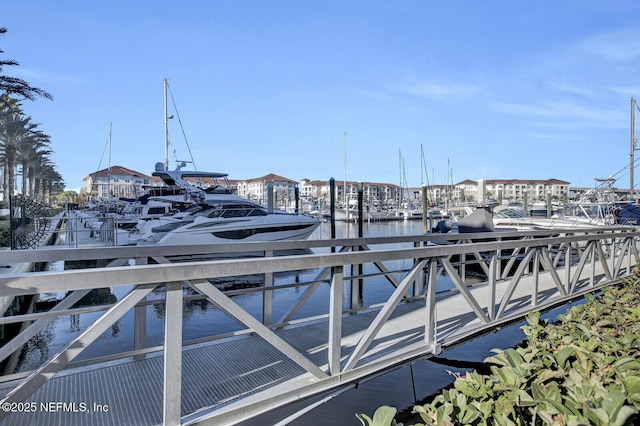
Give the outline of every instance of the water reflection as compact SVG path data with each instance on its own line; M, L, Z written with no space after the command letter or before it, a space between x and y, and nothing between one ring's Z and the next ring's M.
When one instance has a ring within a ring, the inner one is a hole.
M96 319L100 313L90 313L86 314L73 314L63 317L58 317L51 322L24 345L17 358L17 362L10 361L3 363L2 374L11 374L16 372L32 370L39 367L76 337ZM110 305L116 302L117 298L110 288L99 288L91 291L72 306L73 309L93 306ZM70 291L62 293L47 293L39 295L39 299L35 302L35 312L46 312L70 295ZM111 338L118 338L121 333L120 321L116 321L110 328L108 332ZM12 335L6 336L9 340L16 335L17 331Z
M112 304L116 302L117 298L110 288L100 288L92 290L79 301L72 306L75 308L89 306L94 306L108 304ZM71 293L67 293L67 297L68 295Z

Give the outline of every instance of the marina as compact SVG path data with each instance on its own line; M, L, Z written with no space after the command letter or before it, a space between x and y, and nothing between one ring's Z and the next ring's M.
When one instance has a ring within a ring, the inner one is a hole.
M165 7L143 2L108 9L88 1L81 6L43 2L34 10L16 1L3 7L11 28L0 27L0 280L0 425L269 425L362 424L382 406L397 407L397 424L421 422L411 409L420 404L439 423L449 422L506 423L629 423L640 417L640 382L635 341L640 287L640 199L635 178L637 139L635 135L637 9L633 3L579 7L561 2L502 5L499 13L483 4L368 3L365 8L339 2L316 4L211 2ZM582 310L592 323L571 322L562 338L533 323L540 317L563 323ZM527 390L514 383L512 372L533 372ZM425 404L443 390L433 403L449 398L437 413ZM542 350L524 343L523 334L536 337ZM604 342L622 336L603 357ZM489 392L470 402L478 387ZM468 383L453 381L471 370Z
M301 422L306 412L312 417L318 400L330 400L410 363L416 363L483 334L515 322L532 309L548 309L583 296L628 274L637 261L636 230L628 227L535 231L498 232L468 235L420 235L421 223L409 221L365 225L365 235L376 232L376 237L356 238L357 226L344 224L334 239L328 239L326 223L305 241L203 245L55 248L2 253L6 262L27 258L36 263L65 262L77 269L0 276L0 285L5 295L67 294L53 309L16 318L3 318L3 322L35 320L39 331L27 329L3 348L19 348L55 320L57 332L45 332L46 345L34 348L15 372L3 375L3 403L60 401L110 407L108 412L93 410L57 412L5 413L1 424L41 423L42 418L62 424L194 424L198 423L231 424L249 422L296 403ZM86 292L107 290L99 305L76 305ZM232 248L262 257L218 259ZM305 249L304 253L271 256L273 252ZM184 260L196 252L198 260Z

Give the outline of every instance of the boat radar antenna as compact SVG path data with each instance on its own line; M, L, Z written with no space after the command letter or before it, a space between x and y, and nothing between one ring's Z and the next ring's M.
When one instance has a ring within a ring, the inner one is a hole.
M191 162L179 160L176 160L176 169L174 170L178 171L182 170L183 167L185 167L187 163L191 163Z
M186 167L187 163L194 164L194 162L193 161L183 160L178 160L174 149L174 156L176 164L176 169L174 170L178 171L182 170L183 167ZM197 178L197 181L200 188L202 187L202 183L200 179L201 178ZM199 193L200 200L204 199L203 193Z
M174 157L176 164L176 171L179 171L189 163L189 164L193 164L193 161L183 160L178 160L174 149Z

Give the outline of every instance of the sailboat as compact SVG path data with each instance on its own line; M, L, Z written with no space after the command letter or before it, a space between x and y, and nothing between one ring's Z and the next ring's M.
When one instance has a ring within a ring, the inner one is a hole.
M401 150L399 150L399 164L400 178L397 208L395 210L395 215L397 218L405 220L422 219L422 208L416 205L417 201L410 199L409 189L406 177L404 160L402 156ZM406 193L406 199L405 196L405 191Z

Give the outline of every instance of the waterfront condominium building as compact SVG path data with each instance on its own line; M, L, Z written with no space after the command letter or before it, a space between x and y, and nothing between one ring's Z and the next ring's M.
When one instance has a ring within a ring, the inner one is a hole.
M541 180L537 179L492 179L466 180L450 184L436 184L420 187L405 188L398 185L389 183L348 181L334 180L335 201L339 205L344 203L355 204L360 186L362 188L364 202L371 206L394 207L407 202L414 204L420 201L424 187L430 206L445 202L458 203L469 203L485 201L512 202L523 202L526 197L529 202L544 200L549 196L555 200L572 199L589 190L589 188L570 188L570 182L553 178ZM271 173L260 177L229 181L238 195L266 205L268 188L273 188L274 205L290 207L295 200L297 191L301 200L307 201L322 205L328 205L330 194L330 180L314 180L306 178L299 181ZM113 166L88 175L83 180L83 187L80 194L84 200L98 200L111 197L120 197L133 198L140 195L145 187L162 185L162 180L121 166ZM615 192L624 193L624 189L611 188Z

